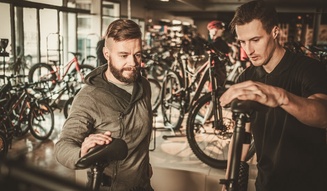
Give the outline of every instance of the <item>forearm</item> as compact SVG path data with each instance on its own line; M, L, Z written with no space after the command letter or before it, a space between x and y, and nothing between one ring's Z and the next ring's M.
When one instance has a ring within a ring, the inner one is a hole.
M80 147L72 142L68 140L67 140L62 139L58 141L55 146L54 153L55 156L57 161L64 166L71 169L75 169L75 163L79 160L80 156Z
M65 122L60 135L59 140L56 144L55 147L55 156L58 162L68 168L73 169L75 168L75 164L80 157L80 153L81 145L85 138L88 133L87 123L82 123L83 120L75 116L75 117L72 118L68 118Z
M327 128L327 95L321 94L315 94L306 98L300 97L285 91L283 97L280 107L303 123L309 126L321 128Z

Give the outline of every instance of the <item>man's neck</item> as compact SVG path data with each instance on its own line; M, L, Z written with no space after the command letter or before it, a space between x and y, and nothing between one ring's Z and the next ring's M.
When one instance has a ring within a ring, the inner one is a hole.
M267 64L263 65L263 67L267 73L271 73L280 62L284 55L286 51L282 46L277 46L276 49L273 54L270 60Z

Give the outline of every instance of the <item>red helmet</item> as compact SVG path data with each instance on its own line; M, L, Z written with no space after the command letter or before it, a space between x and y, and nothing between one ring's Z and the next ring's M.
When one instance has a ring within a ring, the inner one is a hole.
M216 28L216 29L220 29L225 28L225 24L223 22L216 20L209 22L207 26L207 28L208 30Z

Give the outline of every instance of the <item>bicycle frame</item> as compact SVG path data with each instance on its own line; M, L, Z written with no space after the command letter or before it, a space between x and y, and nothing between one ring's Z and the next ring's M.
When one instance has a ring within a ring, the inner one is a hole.
M58 108L56 104L57 101L61 99L61 98L65 93L70 97L74 96L78 90L74 90L76 89L73 87L74 86L67 83L69 82L63 81L65 83L64 86L54 92L51 92L50 98L52 99L50 103L50 105L53 109L57 109ZM53 100L52 98L55 96L55 97Z
M30 99L28 95L27 90L24 90L24 93L21 95L19 97L13 104L7 103L10 105L4 105L6 106L1 108L3 108L4 119L3 117L2 121L7 121L7 123L5 123L11 127L14 133L14 135L19 135L21 129L20 128L21 125L24 120L24 114L26 115L25 111L29 108L30 108ZM13 114L17 116L17 122L18 123L14 124L10 116L12 114ZM18 107L19 109L18 113L15 112L15 111Z
M84 79L84 77L80 72L80 67L79 67L80 65L77 57L76 54L72 53L74 56L71 60L62 67L55 64L56 70L54 70L55 74L56 72L57 80L60 81L68 74L70 69L75 62L75 67L77 72L80 74L82 79ZM61 70L63 70L63 74L62 72Z
M178 129L184 118L185 114L189 112L196 100L198 100L203 92L206 83L209 83L209 88L212 87L208 92L211 92L211 96L213 97L214 105L212 109L216 111L216 107L218 99L216 89L218 89L218 82L219 78L215 75L214 70L219 67L218 62L222 62L224 58L218 59L212 59L218 54L210 49L208 52L209 56L208 61L196 71L193 75L192 81L189 81L191 71L186 68L186 62L179 62L175 62L172 66L179 70L173 70L174 68L170 69L166 75L163 84L161 91L161 96L160 98L164 107L162 107L163 113L163 117L165 128ZM171 77L176 79L179 87L171 91L166 89L166 84L171 82ZM195 83L199 83L194 91L193 89ZM171 118L171 114L178 112L178 114ZM171 123L171 119L173 119L174 123ZM168 93L166 96L166 92Z
M189 111L190 107L191 107L193 102L199 98L203 89L205 85L208 80L211 84L212 88L216 88L218 83L216 82L217 78L213 75L212 69L215 67L213 61L212 56L213 58L214 53L210 51L209 56L208 61L203 64L194 74L189 74L191 72L187 70L186 61L188 59L184 59L184 61L179 62L182 76L181 76L184 81L183 82L183 87L178 91L175 93L180 93L184 94L185 101L187 106L185 111ZM192 91L191 89L196 82L198 82L198 77L202 74L201 79L200 79L193 96L191 98L190 94ZM192 79L191 82L189 79L190 75L191 75ZM214 93L216 91L209 90Z

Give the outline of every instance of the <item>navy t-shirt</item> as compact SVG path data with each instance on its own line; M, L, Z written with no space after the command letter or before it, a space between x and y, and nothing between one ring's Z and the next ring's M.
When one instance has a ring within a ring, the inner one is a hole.
M257 191L299 191L303 190L322 191L327 191L327 158L326 135L326 130L305 125L279 107L274 108L269 108L265 113L261 112L254 112L251 118L251 129L254 137L258 163L258 175L256 181L256 185ZM271 73L267 73L261 66L257 67L251 66L240 76L239 81L253 80L274 86L282 88L296 95L303 97L307 97L313 94L320 93L327 94L327 76L325 66L313 59L286 51L285 55L277 66Z

